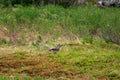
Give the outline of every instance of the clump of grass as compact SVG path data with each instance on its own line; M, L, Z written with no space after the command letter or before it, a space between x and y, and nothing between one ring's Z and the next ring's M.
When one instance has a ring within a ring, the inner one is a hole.
M4 38L0 40L0 45L7 44L9 42Z
M32 43L32 45L37 47L40 46L41 40L42 42L42 38L39 34L37 37L37 40L36 41Z
M88 43L92 44L93 42L93 37L90 36L90 37L83 38L82 44L83 43L84 44Z
M9 78L4 76L2 76L1 78L0 76L0 80L9 80Z

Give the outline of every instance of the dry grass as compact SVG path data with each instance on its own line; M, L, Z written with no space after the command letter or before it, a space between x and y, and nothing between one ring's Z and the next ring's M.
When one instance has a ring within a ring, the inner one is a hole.
M30 76L36 76L36 75L48 78L50 77L57 78L61 76L62 75L66 75L64 76L70 77L74 75L74 74L78 72L75 70L68 70L64 68L61 64L57 63L51 59L47 57L44 55L40 56L34 56L30 57L30 56L24 59L24 58L22 59L21 57L20 59L18 58L19 59L12 57L14 56L10 56L5 58L1 58L0 61L0 72L1 70L0 74L2 75L6 75L5 74L9 76L11 75L11 73L27 74Z

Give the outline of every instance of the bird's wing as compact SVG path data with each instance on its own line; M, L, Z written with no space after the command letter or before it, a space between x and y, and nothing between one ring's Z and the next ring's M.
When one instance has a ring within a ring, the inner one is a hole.
M54 49L50 49L49 51L58 51L60 49L52 48Z

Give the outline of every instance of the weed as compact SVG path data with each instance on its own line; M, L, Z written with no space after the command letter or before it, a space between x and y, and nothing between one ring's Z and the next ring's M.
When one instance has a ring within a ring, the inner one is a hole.
M42 38L39 34L37 37L37 40L31 44L34 46L39 47L42 40Z
M90 36L90 37L83 38L82 44L83 43L84 44L88 43L92 44L93 42L93 37Z
M0 40L0 45L5 44L7 44L9 42L4 38Z
M1 78L0 76L0 80L9 80L9 78L4 76L2 76Z

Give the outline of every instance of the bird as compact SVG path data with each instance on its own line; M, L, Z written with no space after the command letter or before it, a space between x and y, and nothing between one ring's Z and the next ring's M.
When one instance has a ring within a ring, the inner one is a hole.
M56 47L49 50L50 53L57 53L63 45L58 44Z

